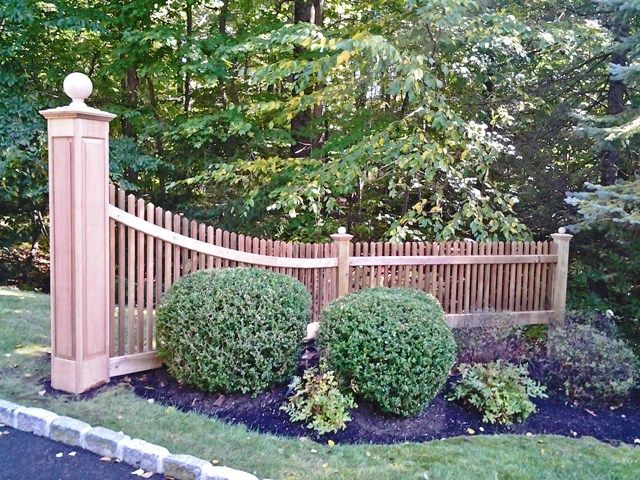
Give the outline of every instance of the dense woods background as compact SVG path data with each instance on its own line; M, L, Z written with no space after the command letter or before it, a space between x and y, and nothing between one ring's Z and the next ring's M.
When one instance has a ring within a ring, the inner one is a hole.
M287 240L320 240L344 225L359 239L433 240L470 238L480 240L545 239L560 226L574 225L571 297L573 307L606 310L630 319L640 317L640 192L637 132L640 128L638 78L640 1L542 0L387 0L350 2L338 0L50 0L4 0L0 8L0 241L3 280L47 285L35 272L45 269L47 206L45 125L37 110L67 103L61 88L63 77L73 71L83 71L95 82L90 104L119 115L112 125L111 181L166 208L239 232Z

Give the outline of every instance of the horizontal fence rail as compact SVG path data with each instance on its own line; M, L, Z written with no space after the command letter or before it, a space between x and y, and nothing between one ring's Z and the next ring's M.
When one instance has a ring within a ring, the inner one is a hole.
M322 307L342 294L376 286L399 287L423 290L434 295L443 307L450 326L479 326L486 322L488 312L508 312L520 324L549 323L554 317L553 295L558 257L556 242L481 242L465 241L443 242L350 242L351 236L344 234L333 235L334 243L294 243L260 239L219 229L164 210L111 185L109 189L110 276L111 320L111 374L115 375L153 368L161 364L155 354L154 311L166 290L183 276L198 270L247 266L262 268L289 275L301 281L312 296L311 321L318 321Z

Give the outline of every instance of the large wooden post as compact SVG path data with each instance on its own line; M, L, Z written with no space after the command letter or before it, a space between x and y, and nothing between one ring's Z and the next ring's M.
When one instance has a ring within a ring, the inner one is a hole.
M71 105L39 112L47 119L48 126L51 278L51 330L52 340L51 381L53 388L73 393L79 393L109 381L109 371L109 247L107 205L108 201L108 148L109 122L116 116L87 106L84 101L92 92L92 82L83 74L73 73L64 80L64 91L72 100Z
M560 228L557 233L551 235L555 245L556 245L557 261L554 271L553 288L552 292L551 305L554 312L554 325L559 325L564 323L566 304L566 298L568 274L569 256L569 245L572 235L565 233L565 228Z
M336 246L336 252L338 260L336 290L336 296L340 297L349 293L349 272L350 274L349 260L352 235L346 233L346 229L344 227L340 227L337 234L330 235Z

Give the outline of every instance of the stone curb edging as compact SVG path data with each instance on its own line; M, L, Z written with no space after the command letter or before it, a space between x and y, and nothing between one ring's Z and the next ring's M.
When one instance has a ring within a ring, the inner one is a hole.
M166 448L138 439L133 439L125 434L101 427L93 427L85 422L64 416L60 416L50 411L41 408L27 407L0 399L0 423L19 430L28 432L72 446L79 447L101 456L107 456L118 459L132 466L180 480L258 480L256 476L246 472L223 466L214 466L209 462L190 455L172 454Z

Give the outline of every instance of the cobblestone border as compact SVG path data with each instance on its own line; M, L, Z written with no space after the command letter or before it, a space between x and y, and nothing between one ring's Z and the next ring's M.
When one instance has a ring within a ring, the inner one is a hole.
M165 448L139 439L133 439L122 432L117 432L101 427L93 427L87 423L65 416L60 416L45 409L23 406L0 399L0 423L72 446L79 447L101 456L107 456L118 459L130 465L180 480L258 480L256 476L249 473L224 466L214 466L209 462L190 455L172 454Z

